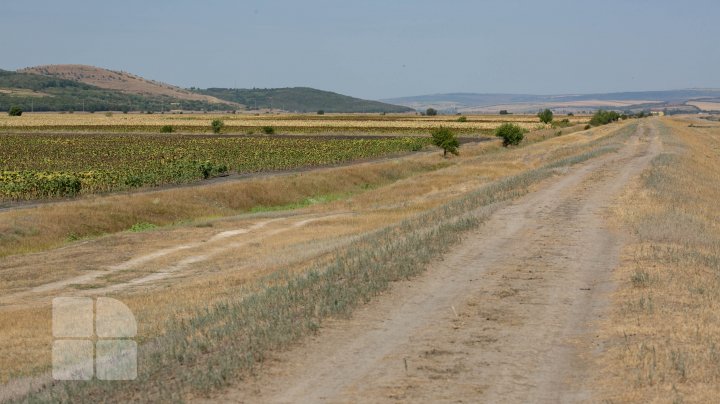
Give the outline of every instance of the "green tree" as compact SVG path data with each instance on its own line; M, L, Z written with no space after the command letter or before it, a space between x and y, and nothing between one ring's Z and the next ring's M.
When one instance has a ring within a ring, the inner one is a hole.
M495 131L495 135L503 139L503 146L507 147L511 145L517 145L523 140L525 131L524 129L517 125L509 123L505 123L497 128Z
M550 109L546 109L538 113L538 118L539 116L540 121L546 124L551 123L553 120L553 113Z
M438 112L437 111L436 109L432 108L427 108L426 113L427 116L436 116Z
M9 116L21 116L23 112L21 108L17 106L12 106L9 110Z
M325 113L325 111L321 109L322 110L318 110L317 113L319 115L324 115Z
M224 126L224 122L223 121L219 119L216 119L211 122L211 126L214 134L219 134Z
M605 125L620 119L620 114L614 111L597 110L590 120L590 125L594 126L598 126Z
M431 133L434 145L443 149L443 156L446 157L448 152L449 152L455 155L459 155L459 150L460 145L454 133L450 129L443 127L439 127L441 128L433 129Z

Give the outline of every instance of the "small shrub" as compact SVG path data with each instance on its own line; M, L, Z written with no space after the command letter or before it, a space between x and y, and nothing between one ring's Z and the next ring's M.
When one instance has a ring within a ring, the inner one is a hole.
M163 133L173 133L174 131L174 130L173 126L169 125L165 125L160 128L160 132Z
M317 113L319 115L324 115L325 113L325 111L321 109L322 110L318 110Z
M507 147L511 145L517 145L523 140L524 136L525 130L519 126L511 123L505 123L497 128L495 131L495 135L503 139L503 146Z
M459 122L467 122L467 117L463 116L461 116L456 120Z
M142 176L133 174L126 176L125 183L126 186L137 188L135 187L140 187L144 184L144 180Z
M538 116L541 122L547 124L552 122L553 120L553 113L550 109L546 109L538 113Z
M11 108L10 106L9 113L8 111L9 116L21 116L23 112L21 108L18 106L12 106Z
M264 126L260 129L262 129L263 133L267 134L269 134L267 135L276 133L274 127L270 126Z
M428 116L435 116L439 113L433 108L428 108L425 113Z
M553 121L551 125L552 125L553 128L563 128L567 127L572 126L572 125L569 120L569 119L566 118L559 121Z
M228 168L225 164L215 164L209 161L205 161L198 164L198 168L204 179L208 179L210 178L219 176L228 172Z
M618 120L621 115L614 111L597 110L590 120L590 125L594 126L598 126L605 125Z
M586 124L584 128L584 130L588 130L592 127L591 126L590 124Z
M499 113L501 115L507 115L509 114L508 110L500 110Z
M460 145L454 133L448 128L441 127L436 129L432 130L431 134L433 139L433 143L434 145L443 149L443 156L446 157L448 152L458 156L459 152L458 149Z
M219 134L224 126L224 122L223 121L219 119L216 119L211 122L211 125L213 133L218 134Z

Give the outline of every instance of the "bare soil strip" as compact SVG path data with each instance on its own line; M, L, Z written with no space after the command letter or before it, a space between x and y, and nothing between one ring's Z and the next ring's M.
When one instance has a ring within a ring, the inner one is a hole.
M316 337L267 361L256 378L241 383L212 400L254 402L388 402L392 401L551 402L593 401L591 385L593 376L589 358L604 350L593 333L595 321L605 313L609 293L613 288L611 273L617 264L622 238L605 223L606 211L629 181L640 173L662 149L652 122L643 125L620 153L597 159L544 183L545 187L494 213L490 220L420 278L396 284L390 292L356 312L353 318L326 323Z

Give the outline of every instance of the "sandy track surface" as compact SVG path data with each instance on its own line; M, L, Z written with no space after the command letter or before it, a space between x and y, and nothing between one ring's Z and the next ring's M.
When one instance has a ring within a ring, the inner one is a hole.
M621 152L590 161L546 182L543 188L495 212L488 221L421 277L396 284L388 293L358 310L352 318L325 323L321 332L288 352L278 354L266 362L256 378L241 382L213 400L249 402L565 402L594 401L589 357L603 352L593 335L594 321L603 315L612 286L611 273L617 264L622 237L605 222L606 212L625 185L645 168L662 147L652 122L640 125L638 132Z

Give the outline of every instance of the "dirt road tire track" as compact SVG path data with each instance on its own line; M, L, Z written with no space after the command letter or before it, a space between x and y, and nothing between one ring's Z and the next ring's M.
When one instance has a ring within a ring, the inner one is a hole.
M629 181L637 176L662 149L653 122L640 124L638 132L619 153L593 160L543 183L544 187L497 211L482 227L419 278L394 285L390 292L358 310L351 319L326 322L321 332L290 351L278 354L266 362L256 378L241 382L212 400L248 402L559 402L596 401L588 358L603 351L592 334L594 320L604 314L609 292L613 289L611 274L616 265L623 238L606 224L606 211Z

